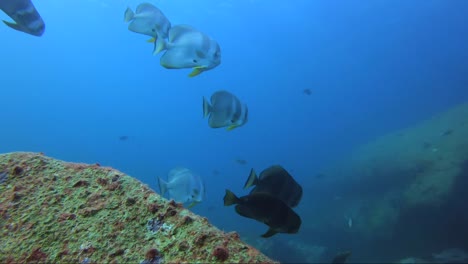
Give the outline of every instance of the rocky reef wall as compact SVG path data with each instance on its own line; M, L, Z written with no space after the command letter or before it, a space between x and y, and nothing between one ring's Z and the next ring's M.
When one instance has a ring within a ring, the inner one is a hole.
M344 235L335 237L336 241L343 240L343 245L351 241L358 241L365 245L367 251L377 255L410 256L462 245L468 245L468 190L468 104L462 104L415 125L378 138L362 146L346 159L323 171L323 179L316 189L308 188L309 192L320 193L320 197L313 197L313 199L327 199L327 202L315 203L315 207L309 211L315 214L309 217L315 220L309 227L310 234L321 230Z
M195 215L181 205L163 198L139 181L112 168L102 167L98 164L90 165L64 162L34 153L10 153L0 155L0 228L2 244L0 251L0 263L132 263L257 263L275 263L260 252L241 241L237 233L224 233L210 224L206 218Z

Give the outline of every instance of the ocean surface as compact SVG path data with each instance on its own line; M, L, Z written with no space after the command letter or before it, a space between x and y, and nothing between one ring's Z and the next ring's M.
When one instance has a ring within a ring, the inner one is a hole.
M294 253L296 249L311 255L318 254L317 261L325 261L340 251L350 249L349 243L359 237L347 236L345 240L334 230L323 229L319 236L309 230L318 224L313 221L322 213L312 208L328 206L329 201L311 192L321 186L317 176L338 161L350 159L356 148L382 135L413 125L453 106L468 101L468 0L297 0L291 1L267 0L166 0L148 1L160 8L173 24L189 24L217 40L223 53L220 66L192 78L187 77L189 69L165 69L159 65L159 56L152 56L153 47L146 36L129 31L124 20L124 11L129 6L133 9L142 2L122 0L32 0L47 25L43 37L34 37L0 24L0 59L0 153L19 151L43 152L48 156L68 161L100 164L113 167L142 181L158 192L157 177L166 177L169 170L177 166L185 166L201 175L206 185L206 200L191 209L224 231L239 231L241 237L275 259L285 262L308 262L311 258ZM298 234L279 234L266 240L259 236L268 230L265 225L237 215L232 207L223 207L225 188L239 195L247 194L242 188L252 167L258 172L274 164L282 164L304 188L304 195L296 211L302 218L302 227ZM231 131L210 128L202 112L202 98L222 89L232 92L249 106L249 122ZM385 254L386 243L373 255L368 245L361 246L354 241L352 261L387 261L410 257L405 254ZM1 12L0 19L12 21ZM394 241L393 246L398 248L400 242ZM370 239L379 248L378 240ZM310 245L303 251L301 245Z

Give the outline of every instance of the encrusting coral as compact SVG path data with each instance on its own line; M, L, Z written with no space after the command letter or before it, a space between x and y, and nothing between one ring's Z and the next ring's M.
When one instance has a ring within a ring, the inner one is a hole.
M236 233L224 233L210 224L207 219L194 214L179 204L162 198L147 186L139 181L116 170L96 164L92 165L69 163L53 159L37 153L8 153L0 156L0 233L3 245L0 249L0 263L22 263L26 262L49 263L193 263L223 262L228 263L275 263L255 249L241 241Z

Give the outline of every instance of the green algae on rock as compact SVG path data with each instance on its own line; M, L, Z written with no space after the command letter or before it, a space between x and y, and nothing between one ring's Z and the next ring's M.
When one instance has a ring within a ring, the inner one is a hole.
M10 153L0 155L0 229L3 245L0 249L0 263L30 262L49 263L210 263L218 262L235 263L275 263L255 249L241 241L237 233L224 233L210 224L207 219L194 214L180 204L162 198L143 183L114 169L96 165L69 163L50 158L38 153Z

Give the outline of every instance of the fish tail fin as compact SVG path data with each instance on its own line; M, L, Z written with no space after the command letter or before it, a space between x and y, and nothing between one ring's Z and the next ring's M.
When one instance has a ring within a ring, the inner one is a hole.
M261 235L263 238L268 238L276 234L278 232L274 230L275 229L269 228L267 232L265 234Z
M210 104L206 99L207 98L203 97L203 117L205 118L210 114L212 110L212 106Z
M158 53L167 48L166 46L166 42L163 38L159 37L155 37L155 43L153 53L153 55L159 54Z
M159 177L158 178L158 182L161 194L161 196L165 196L164 195L167 191L167 182L166 182L162 179Z
M127 22L131 21L134 17L135 15L131 8L129 7L128 6L124 14L124 21Z
M254 169L252 168L250 172L249 176L244 186L244 189L246 189L254 185L257 185L258 181L258 178Z
M196 66L198 67L194 67L192 72L187 76L191 77L194 77L202 73L203 72L205 67L201 66Z
M227 189L226 188L226 193L223 200L224 200L224 206L229 206L234 204L238 204L240 201L240 200L234 193Z

